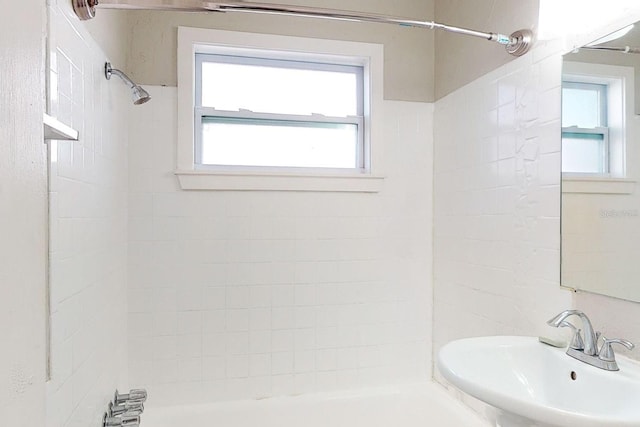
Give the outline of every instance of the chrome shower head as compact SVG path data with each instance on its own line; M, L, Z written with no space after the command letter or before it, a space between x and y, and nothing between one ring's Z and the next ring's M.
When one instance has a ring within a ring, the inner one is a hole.
M134 105L140 105L145 103L152 99L151 98L150 94L143 88L135 83L125 74L121 71L117 69L112 68L110 63L106 61L105 66L105 76L107 80L110 80L112 75L115 75L119 77L131 88L132 92L132 97Z
M132 88L132 93L133 103L136 105L140 105L145 103L152 99L150 95L145 89L140 86L136 85L136 86Z

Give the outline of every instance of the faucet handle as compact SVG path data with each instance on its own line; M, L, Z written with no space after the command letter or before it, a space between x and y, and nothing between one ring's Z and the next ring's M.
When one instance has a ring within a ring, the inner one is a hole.
M604 361L611 362L615 361L615 354L611 346L613 344L619 344L624 346L628 349L631 350L636 346L628 340L622 339L608 339L603 336L603 344L600 350L599 355L599 359Z
M114 405L110 401L108 408L108 414L111 416L119 416L123 414L133 416L141 415L144 411L144 405L142 401L130 400L132 401L127 401L118 405Z
M584 343L581 334L581 329L576 328L574 325L566 321L562 321L559 325L559 327L566 327L570 328L573 332L573 336L570 342L569 347L576 350L584 350Z
M109 415L105 413L103 420L103 427L139 427L140 423L140 416L133 416L125 415L117 417L107 416Z
M147 399L147 391L143 389L132 389L126 394L120 394L116 389L115 396L113 401L116 406L129 401L138 402L145 402Z

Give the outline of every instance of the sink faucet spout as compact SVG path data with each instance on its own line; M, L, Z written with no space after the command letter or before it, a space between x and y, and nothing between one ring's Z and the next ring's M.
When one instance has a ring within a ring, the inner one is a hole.
M597 336L588 317L582 312L578 310L565 310L547 322L550 326L559 327L566 318L574 315L580 317L582 324L582 328L584 332L584 354L593 356L598 354L597 343Z

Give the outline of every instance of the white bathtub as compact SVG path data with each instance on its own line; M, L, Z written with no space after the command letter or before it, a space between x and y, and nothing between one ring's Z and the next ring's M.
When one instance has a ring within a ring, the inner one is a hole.
M472 411L448 395L440 386L433 384L371 389L357 391L328 393L247 401L219 402L220 403L148 408L142 416L141 427L344 427L488 427L487 423L483 421Z

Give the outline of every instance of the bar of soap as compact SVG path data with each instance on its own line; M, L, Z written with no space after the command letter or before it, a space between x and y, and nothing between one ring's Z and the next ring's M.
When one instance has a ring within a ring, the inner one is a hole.
M567 343L564 341L543 336L539 336L539 342L548 345L559 348L563 348L567 346Z

